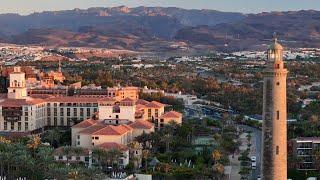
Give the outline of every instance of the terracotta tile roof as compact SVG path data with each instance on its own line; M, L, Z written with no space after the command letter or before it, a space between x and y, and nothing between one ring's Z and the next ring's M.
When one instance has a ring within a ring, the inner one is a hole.
M25 99L4 99L0 100L0 106L9 107L17 107L24 106L35 105L40 104L46 102L42 99L34 98L29 97Z
M138 99L136 102L136 105L141 104L141 105L145 105L149 103L151 103L147 101L142 99Z
M168 112L162 115L160 118L181 118L182 116L182 114L178 112L174 111L169 111L171 112Z
M7 93L0 93L0 99L5 99L7 97Z
M131 131L124 125L115 126L111 125L108 125L103 128L91 134L94 135L122 135L128 132L129 131Z
M150 122L145 120L136 120L136 121L130 124L131 125L128 125L134 129L152 129L150 128L154 127L153 123Z
M134 102L136 101L132 99L128 97L120 101L123 102Z
M165 105L156 101L153 101L145 105L146 107L151 108L161 108L165 106Z
M97 122L91 119L86 119L88 120L85 120L71 127L74 128L86 128L92 126L92 125L97 123Z
M146 108L146 106L142 104L137 104L136 106L136 110L138 110Z
M53 151L53 155L56 156L65 155L64 151L64 147L62 147L64 146L60 147L56 149ZM82 148L83 150L84 151L79 154L80 155L84 156L89 154L89 149L87 148ZM78 154L76 154L73 152L72 151L70 155L72 156L76 155Z
M77 97L65 96L63 97L58 97L48 98L47 101L50 102L54 102L71 103L96 103L101 100L105 98L93 97Z
M133 128L128 125L124 124L120 125L122 126L128 130L129 131L133 130Z
M43 99L52 98L56 96L45 94L33 94L29 96L33 98L38 98Z
M99 101L99 102L108 101L117 101L113 98L109 97L102 97L104 98L100 98Z
M116 149L123 152L124 151L128 151L129 149L128 147L122 144L117 143L113 142L108 142L104 143L100 145L98 145L98 147L103 149L108 150Z
M82 134L92 134L106 127L105 126L105 125L99 123L95 123L97 124L94 124L83 130L78 133Z

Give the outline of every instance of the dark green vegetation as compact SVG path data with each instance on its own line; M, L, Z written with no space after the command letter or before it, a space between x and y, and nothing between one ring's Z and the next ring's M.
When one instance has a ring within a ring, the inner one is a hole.
M179 126L173 123L164 127L161 131L149 134L143 134L136 139L139 143L143 144L143 148L148 152L148 156L143 158L148 162L148 167L142 171L154 174L156 177L180 179L219 178L223 177L224 167L229 164L228 155L235 153L238 149L239 143L236 141L237 137L237 131L232 125L219 125L215 127L221 130L222 134L218 133L213 136L209 135L215 133L210 130L210 126L201 125L196 121L190 120ZM199 133L203 133L207 131L207 138L212 139L207 143L202 143L198 139L204 136L199 136ZM159 163L155 165L150 164L154 158L158 159ZM151 142L151 146L146 145Z

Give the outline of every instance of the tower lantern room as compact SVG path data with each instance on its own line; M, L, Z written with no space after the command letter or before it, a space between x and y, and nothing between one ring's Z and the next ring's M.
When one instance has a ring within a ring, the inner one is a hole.
M277 39L274 35L273 40L273 41L270 45L267 52L267 56L268 60L267 64L269 65L269 68L278 69L282 69L284 68L283 57L283 49L284 49L282 45L278 43Z

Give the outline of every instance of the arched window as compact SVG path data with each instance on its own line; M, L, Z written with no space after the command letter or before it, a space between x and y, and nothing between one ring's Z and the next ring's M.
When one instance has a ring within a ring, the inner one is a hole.
M120 107L118 105L114 105L116 106L113 106L113 113L120 113Z
M279 155L279 146L276 146L276 155Z

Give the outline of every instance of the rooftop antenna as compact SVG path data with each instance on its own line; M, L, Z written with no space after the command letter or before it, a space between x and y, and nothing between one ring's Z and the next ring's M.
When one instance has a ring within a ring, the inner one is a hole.
M228 41L227 43L228 37L228 35L226 31L225 38L225 42L224 46L227 47L228 47Z
M277 42L277 33L275 31L273 34L273 41L276 42Z

